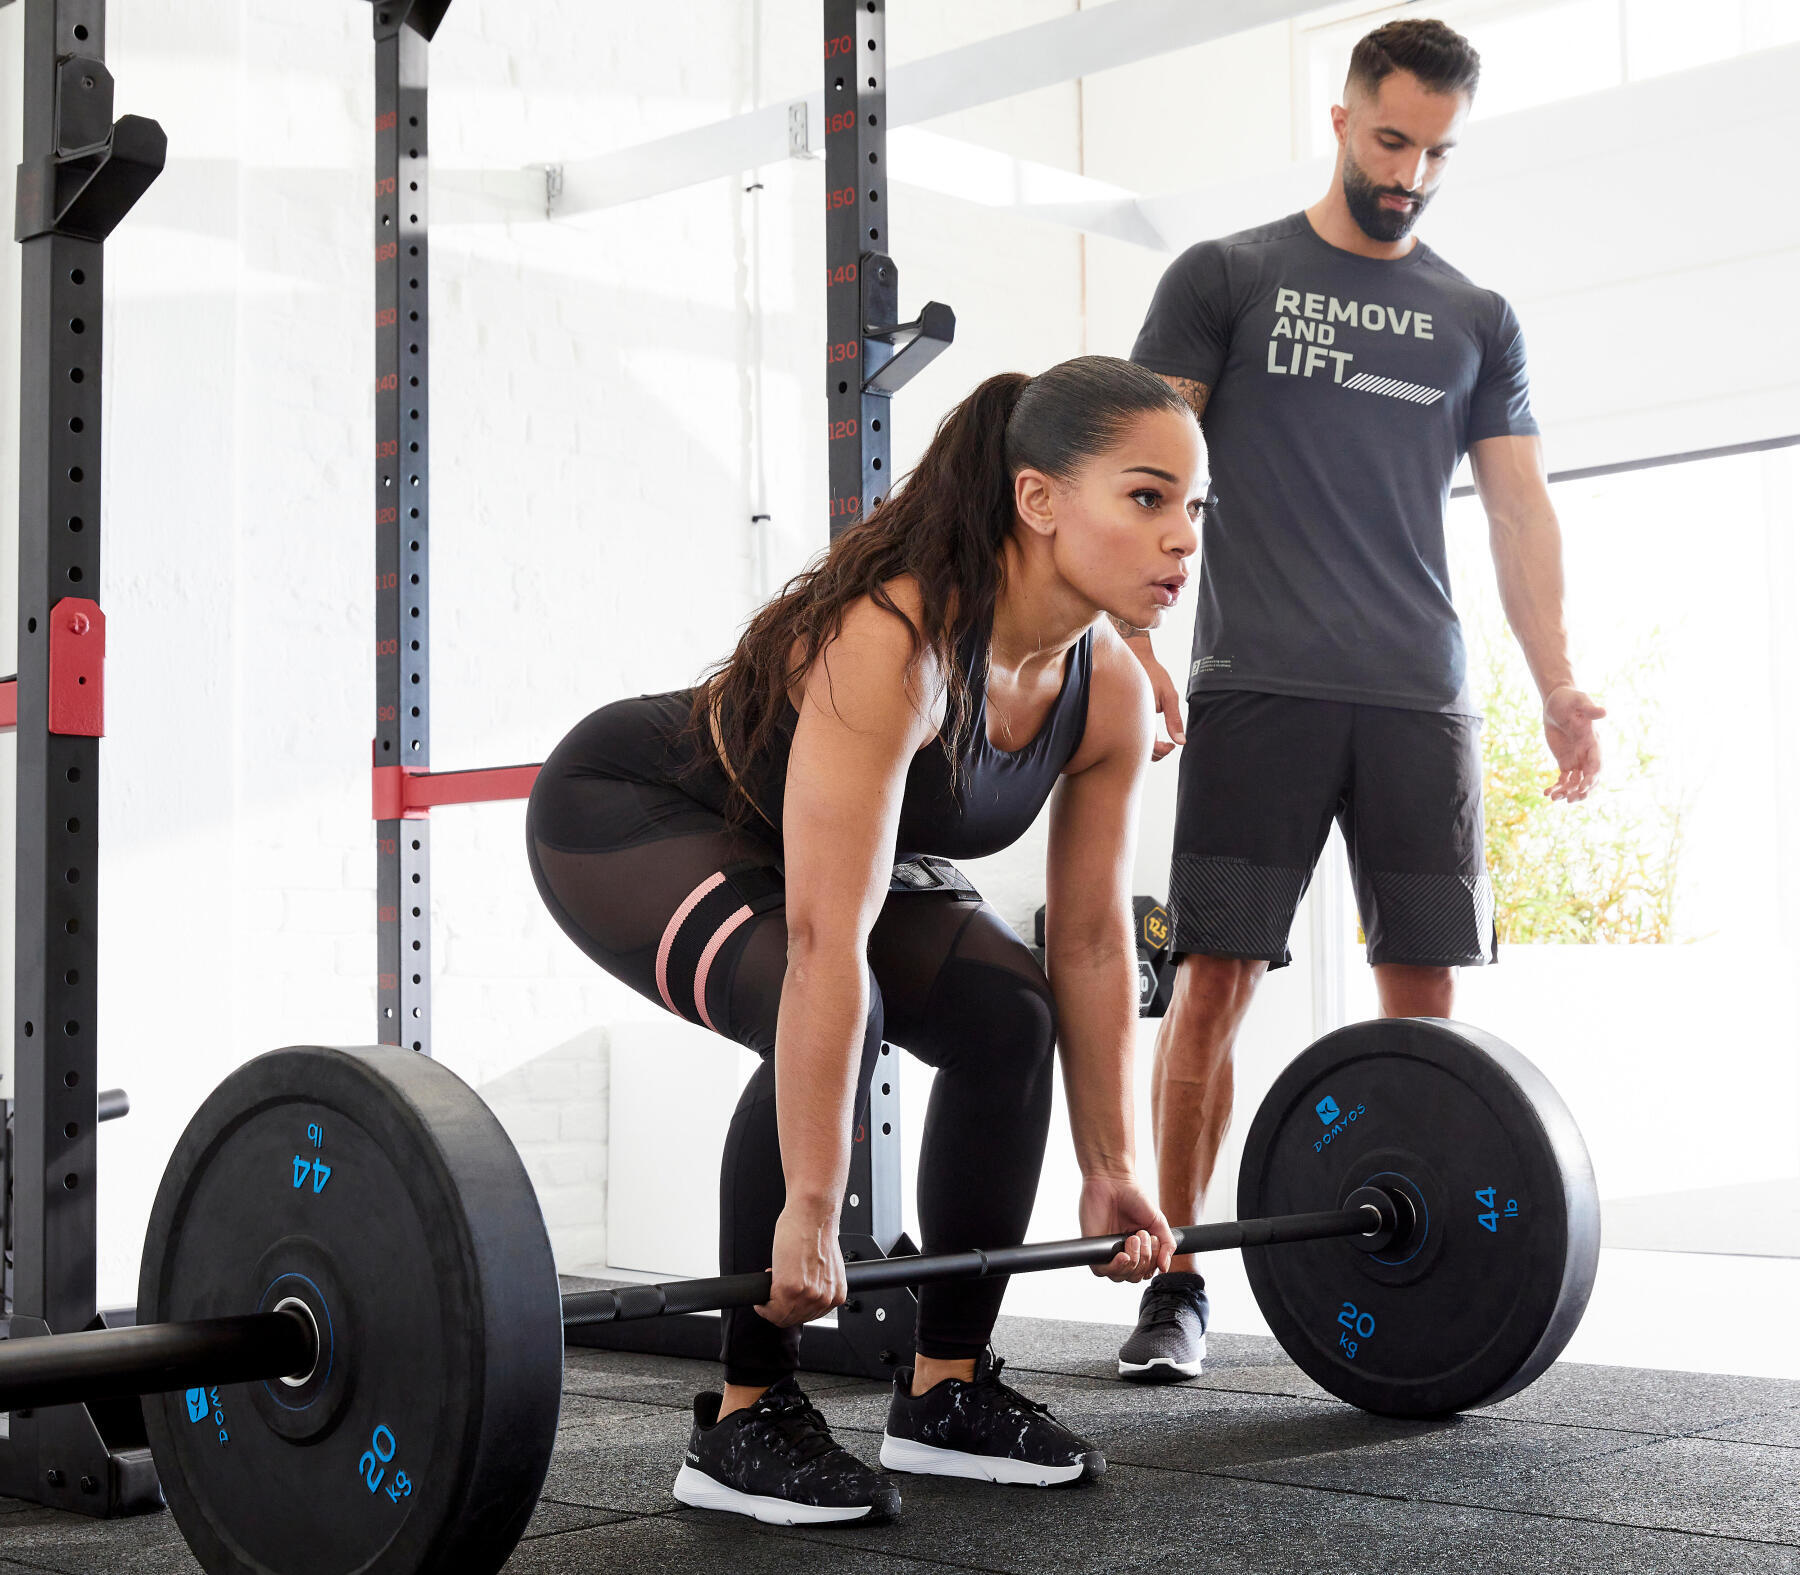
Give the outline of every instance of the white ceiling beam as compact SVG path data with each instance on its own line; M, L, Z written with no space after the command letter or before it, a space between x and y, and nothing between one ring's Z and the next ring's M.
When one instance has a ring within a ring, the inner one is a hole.
M1138 196L1129 189L914 126L898 129L889 140L888 167L894 183L990 209L1003 210L1010 216L1107 236L1162 251L1172 249L1142 209Z
M889 85L890 125L913 124L1170 53L1316 10L1319 0L1117 0L963 46L891 70Z
M894 68L888 82L889 129L911 125L1287 19L1317 7L1317 0L1115 0L1109 4L1056 18ZM564 190L555 208L558 217L600 210L822 149L822 89L804 97L593 158L564 162ZM804 105L804 147L790 132L796 105Z

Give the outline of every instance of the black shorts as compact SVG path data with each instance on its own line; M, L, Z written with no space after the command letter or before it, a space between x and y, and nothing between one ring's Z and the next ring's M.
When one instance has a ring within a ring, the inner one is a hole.
M1484 860L1479 718L1243 691L1205 691L1192 696L1181 766L1170 887L1175 952L1266 960L1273 968L1286 964L1292 921L1335 817L1346 841L1370 964L1479 965L1496 959L1493 900Z

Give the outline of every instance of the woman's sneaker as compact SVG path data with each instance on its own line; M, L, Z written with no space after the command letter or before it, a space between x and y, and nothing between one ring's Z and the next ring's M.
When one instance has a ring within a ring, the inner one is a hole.
M1142 1295L1136 1327L1117 1353L1120 1377L1139 1382L1171 1382L1200 1375L1205 1354L1209 1305L1202 1276L1192 1273L1162 1273L1151 1280Z
M1105 1472L1105 1458L1097 1448L1054 1420L1046 1406L1027 1398L999 1380L1004 1363L989 1350L978 1359L974 1380L945 1379L916 1398L911 1394L912 1368L898 1369L880 1457L888 1470L1044 1486L1098 1478Z
M695 1396L692 1438L672 1491L681 1504L748 1515L766 1523L790 1525L889 1520L900 1511L900 1490L888 1477L866 1465L834 1441L824 1420L790 1375L771 1387L757 1401L719 1421L720 1394L704 1393Z

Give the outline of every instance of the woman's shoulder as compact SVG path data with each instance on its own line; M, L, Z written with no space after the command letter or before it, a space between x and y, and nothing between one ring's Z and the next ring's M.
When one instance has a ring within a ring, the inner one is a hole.
M1118 703L1128 703L1139 696L1147 703L1153 702L1153 690L1143 665L1113 624L1111 618L1102 614L1091 627L1088 636L1091 641L1092 663L1092 683L1097 689L1103 686L1108 698Z
M1076 773L1119 752L1148 754L1154 735L1154 692L1141 663L1107 617L1100 616L1084 637L1090 642L1090 671L1085 724L1081 742L1063 770Z
M915 577L898 576L844 603L836 629L826 637L802 687L810 689L821 681L829 686L845 673L889 686L902 677L915 702L942 686L934 654L926 635L925 596Z
M927 636L928 619L925 593L917 578L910 574L893 577L845 604L836 638L847 645L867 651L878 660L898 661L908 666L921 645L925 668L936 667ZM954 622L954 602L948 620Z

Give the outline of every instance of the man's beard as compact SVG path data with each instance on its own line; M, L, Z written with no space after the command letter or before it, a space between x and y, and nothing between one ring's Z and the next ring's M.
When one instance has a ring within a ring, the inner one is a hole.
M1414 193L1391 187L1376 187L1346 152L1343 182L1344 194L1351 216L1366 236L1375 241L1392 242L1405 238L1409 234L1432 197L1430 193ZM1383 208L1380 200L1385 194L1408 198L1414 205L1404 209Z

